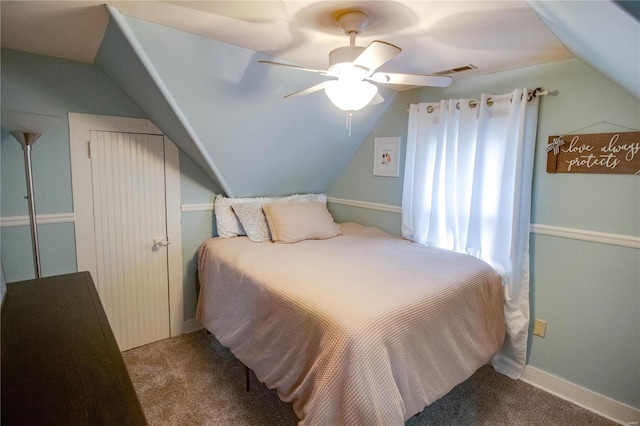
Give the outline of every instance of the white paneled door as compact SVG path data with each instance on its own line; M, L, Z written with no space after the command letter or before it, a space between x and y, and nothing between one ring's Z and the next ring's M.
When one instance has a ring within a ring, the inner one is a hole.
M120 348L124 350L166 338L170 336L167 236L165 194L165 171L164 138L160 135L138 134L98 131L90 131L89 155L91 162L96 259L96 286Z
M122 351L180 334L185 330L182 273L179 150L150 120L69 113L69 121L77 264L78 271L87 271L91 273L119 347Z

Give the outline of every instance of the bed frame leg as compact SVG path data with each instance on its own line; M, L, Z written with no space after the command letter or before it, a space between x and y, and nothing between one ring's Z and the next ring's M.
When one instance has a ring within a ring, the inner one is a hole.
M246 365L245 367L245 371L246 387L246 391L249 392L250 390L250 370Z

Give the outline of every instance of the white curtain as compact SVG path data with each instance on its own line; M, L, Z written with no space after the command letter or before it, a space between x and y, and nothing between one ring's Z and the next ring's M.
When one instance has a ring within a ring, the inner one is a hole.
M539 98L529 96L528 89L517 89L511 93L499 96L483 94L480 100L458 99L410 106L402 207L402 233L404 237L423 244L471 254L489 263L501 274L505 293L505 313L507 324L507 336L503 350L491 361L495 369L515 379L520 377L525 366L529 323L529 236L532 174Z

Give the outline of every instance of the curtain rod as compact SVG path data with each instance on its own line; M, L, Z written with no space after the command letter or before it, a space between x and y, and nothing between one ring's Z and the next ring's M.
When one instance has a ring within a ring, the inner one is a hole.
M528 96L527 100L530 101L535 97L546 96L550 94L549 90L544 90L539 87L531 91L528 91ZM505 95L489 97L487 100L487 105L491 106L495 100L500 100L509 98L512 96L509 94ZM479 101L475 99L471 99L469 102L469 107L474 108L477 106ZM429 113L433 112L434 108L438 108L439 106L429 106L426 111ZM455 105L458 110L460 107L460 102ZM407 108L407 113L409 110Z

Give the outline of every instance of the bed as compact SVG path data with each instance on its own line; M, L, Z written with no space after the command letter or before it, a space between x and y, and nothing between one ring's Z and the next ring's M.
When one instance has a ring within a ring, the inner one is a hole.
M290 402L302 425L400 425L469 377L501 349L505 334L501 277L487 264L471 256L420 245L356 223L340 224L340 236L321 240L305 240L292 244L267 242L256 243L245 237L208 239L199 249L200 291L196 315L202 324L267 386L276 390L283 401Z

